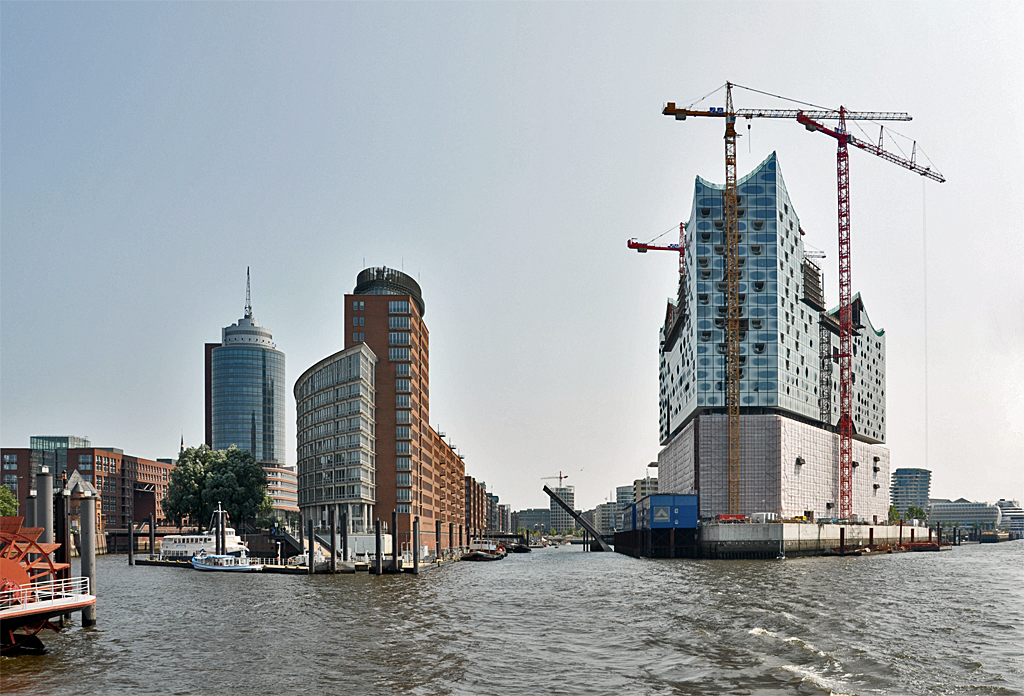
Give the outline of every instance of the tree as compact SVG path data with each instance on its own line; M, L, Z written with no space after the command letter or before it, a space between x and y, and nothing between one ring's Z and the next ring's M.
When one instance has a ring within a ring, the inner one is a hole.
M231 519L237 523L271 513L273 508L272 502L266 492L267 484L266 472L255 460L251 452L233 446L227 450L219 453L224 455L211 461L207 470L208 476L202 495L204 503L208 504L212 514L218 503L227 511Z
M0 486L0 516L16 516L18 511L19 503L16 497L10 489L6 486Z
M909 506L907 513L907 519L918 519L922 521L926 519L926 512L919 507L913 506Z
M894 505L890 505L889 509L888 518L889 522L892 523L900 521L901 517L897 509Z
M266 474L250 452L233 446L227 450L215 451L205 445L195 448L188 448L180 455L176 469L171 473L167 495L163 504L165 515L180 527L186 517L194 525L208 523L219 503L232 519L238 522L271 514L274 506L266 491L267 483Z
M166 517L171 520L180 528L186 518L194 525L201 526L209 520L211 513L204 504L203 496L208 476L208 468L211 461L221 455L204 444L197 448L188 448L180 454L176 467L170 474L167 492L162 506Z

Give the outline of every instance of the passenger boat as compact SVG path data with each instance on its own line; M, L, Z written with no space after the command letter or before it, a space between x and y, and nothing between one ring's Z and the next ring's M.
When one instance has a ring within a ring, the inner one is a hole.
M209 554L217 549L216 535L213 530L203 532L167 535L162 538L159 560L164 561L179 561L187 564L191 558L202 552ZM225 555L239 556L248 554L247 543L239 538L233 528L225 527Z
M470 549L468 553L462 555L461 559L467 561L489 561L502 559L505 555L495 542L487 540L473 540L470 544Z
M251 562L246 554L237 555L225 554L211 554L201 551L191 559L191 564L196 570L209 571L236 572L262 572L262 565Z

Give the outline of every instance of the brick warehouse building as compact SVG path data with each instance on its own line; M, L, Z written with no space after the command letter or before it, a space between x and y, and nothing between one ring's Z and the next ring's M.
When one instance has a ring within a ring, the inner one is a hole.
M93 484L101 498L98 508L98 531L109 529L126 529L129 519L136 524L144 522L152 512L160 526L168 524L163 514L162 502L166 494L170 473L175 467L170 463L145 459L125 454L118 448L75 447L60 451L52 462L46 450L30 448L6 448L2 449L3 482L17 494L20 514L24 513L26 500L30 489L35 490L34 479L41 466L50 466L54 474L54 486L58 489L63 474L78 471L84 480Z
M448 546L450 536L443 531L440 540L435 538L437 521L444 529L450 526L455 544L459 544L459 527L464 524L463 489L464 466L461 459L429 425L429 333L423 320L425 308L418 282L402 272L382 267L366 269L359 273L353 293L345 296L345 349L365 343L378 358L376 373L375 445L376 481L374 516L390 524L392 510L398 512L399 543L410 542L413 519L418 516L421 524L421 544L433 548Z
M465 476L465 523L468 535L472 537L482 537L488 528L488 515L489 501L485 483L476 481L473 476Z

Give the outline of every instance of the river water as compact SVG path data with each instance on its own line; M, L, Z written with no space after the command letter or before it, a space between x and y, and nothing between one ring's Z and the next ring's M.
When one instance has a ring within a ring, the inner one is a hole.
M47 655L0 658L0 693L13 694L532 694L1024 694L1024 541L987 545L967 545L942 553L910 553L860 558L813 558L776 561L652 561L565 547L512 556L497 563L458 563L416 576L313 576L209 574L177 569L127 566L125 556L98 557L98 627L82 630L79 617L61 635L43 634Z

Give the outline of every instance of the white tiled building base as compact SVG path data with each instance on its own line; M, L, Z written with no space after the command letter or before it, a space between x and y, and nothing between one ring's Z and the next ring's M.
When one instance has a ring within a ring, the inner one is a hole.
M790 519L811 510L817 519L838 517L839 489L839 435L778 415L741 415L740 464L740 513L772 512ZM702 415L692 420L659 454L659 489L666 493L700 493L700 515L705 518L729 513L728 438L728 417L724 415ZM887 519L889 500L889 451L883 447L854 440L853 457L858 466L853 469L852 513L867 521Z

